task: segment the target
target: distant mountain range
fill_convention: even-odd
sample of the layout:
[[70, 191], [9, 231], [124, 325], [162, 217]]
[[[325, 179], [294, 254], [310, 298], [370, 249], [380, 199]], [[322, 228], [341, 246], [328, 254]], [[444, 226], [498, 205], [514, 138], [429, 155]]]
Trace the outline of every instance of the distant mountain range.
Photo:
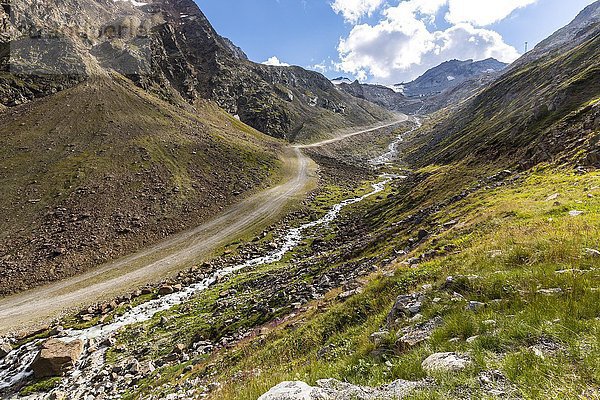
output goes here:
[[503, 70], [508, 64], [504, 63], [492, 58], [480, 61], [467, 60], [465, 61], [453, 60], [447, 61], [425, 72], [422, 76], [411, 82], [404, 84], [393, 85], [405, 95], [409, 97], [429, 96], [436, 95], [459, 85], [468, 80], [487, 74], [494, 74]]
[[434, 98], [443, 93], [459, 87], [467, 82], [471, 82], [474, 86], [478, 87], [485, 81], [497, 76], [508, 65], [495, 59], [492, 58], [480, 61], [469, 60], [465, 61], [453, 60], [445, 62], [429, 70], [413, 81], [388, 86], [369, 84], [362, 84], [357, 81], [353, 82], [348, 78], [344, 77], [337, 78], [332, 81], [338, 88], [356, 97], [370, 101], [391, 110], [411, 113], [428, 106], [429, 111], [445, 106], [446, 102]]

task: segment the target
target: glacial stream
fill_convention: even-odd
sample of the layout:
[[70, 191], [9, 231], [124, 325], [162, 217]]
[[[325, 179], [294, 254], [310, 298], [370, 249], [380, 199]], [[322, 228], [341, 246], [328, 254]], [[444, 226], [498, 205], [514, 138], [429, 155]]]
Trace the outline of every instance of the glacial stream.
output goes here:
[[380, 156], [370, 160], [370, 164], [374, 166], [381, 166], [390, 163], [398, 154], [398, 148], [400, 144], [404, 141], [404, 137], [408, 134], [412, 133], [421, 127], [422, 125], [421, 121], [415, 117], [414, 121], [415, 125], [412, 129], [399, 135], [395, 140], [390, 143], [386, 152]]
[[[288, 230], [283, 239], [283, 245], [264, 256], [253, 258], [239, 264], [218, 270], [200, 282], [185, 287], [180, 291], [154, 299], [134, 307], [108, 324], [95, 326], [82, 330], [67, 330], [61, 333], [59, 339], [65, 341], [82, 340], [85, 344], [84, 351], [77, 364], [64, 378], [57, 389], [69, 392], [69, 399], [76, 399], [85, 397], [85, 390], [78, 387], [100, 371], [104, 363], [104, 355], [108, 347], [102, 343], [124, 327], [150, 320], [154, 316], [158, 313], [183, 303], [199, 293], [206, 290], [224, 277], [248, 268], [274, 263], [282, 260], [285, 255], [297, 247], [305, 237], [305, 232], [317, 227], [327, 225], [336, 219], [344, 208], [362, 201], [383, 191], [390, 182], [401, 176], [382, 174], [378, 182], [372, 184], [372, 191], [362, 196], [345, 200], [335, 205], [321, 218]], [[32, 375], [30, 368], [44, 339], [33, 341], [11, 351], [7, 356], [0, 360], [0, 395]], [[370, 161], [371, 165], [378, 166], [390, 162], [397, 154], [397, 148], [406, 132], [391, 143], [386, 153]], [[28, 399], [44, 399], [50, 397], [49, 393], [31, 395]], [[419, 121], [413, 131], [420, 125]]]

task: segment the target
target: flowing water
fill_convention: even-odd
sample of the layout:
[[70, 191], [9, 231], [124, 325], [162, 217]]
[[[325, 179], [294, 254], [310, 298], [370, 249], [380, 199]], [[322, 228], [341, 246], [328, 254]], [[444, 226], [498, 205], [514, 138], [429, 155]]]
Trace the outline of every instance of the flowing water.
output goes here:
[[[304, 232], [319, 226], [326, 225], [335, 220], [343, 209], [350, 205], [358, 203], [378, 193], [382, 192], [389, 183], [399, 176], [385, 175], [380, 176], [380, 181], [372, 185], [372, 191], [362, 196], [345, 200], [337, 204], [321, 218], [298, 227], [289, 229], [283, 240], [282, 246], [266, 255], [248, 260], [240, 264], [221, 269], [202, 281], [191, 285], [178, 292], [149, 301], [133, 308], [107, 325], [98, 325], [82, 330], [69, 330], [62, 333], [60, 339], [66, 342], [79, 339], [85, 343], [84, 353], [73, 370], [62, 381], [61, 388], [74, 388], [96, 374], [102, 368], [106, 347], [101, 345], [102, 341], [124, 327], [149, 320], [158, 313], [180, 304], [210, 287], [222, 278], [247, 268], [278, 262], [289, 252], [298, 246], [304, 237]], [[14, 386], [31, 375], [30, 367], [39, 350], [42, 340], [36, 340], [11, 351], [4, 359], [0, 360], [0, 394]], [[77, 398], [84, 395], [70, 391], [70, 398]], [[46, 395], [37, 395], [31, 398], [45, 398]], [[93, 348], [97, 351], [89, 350]]]
[[421, 127], [421, 123], [419, 119], [415, 117], [414, 121], [415, 125], [412, 129], [406, 132], [401, 133], [394, 141], [392, 141], [388, 147], [387, 152], [369, 161], [372, 166], [382, 166], [391, 162], [397, 157], [398, 153], [398, 148], [400, 144], [404, 141], [404, 137], [408, 134], [412, 133]]

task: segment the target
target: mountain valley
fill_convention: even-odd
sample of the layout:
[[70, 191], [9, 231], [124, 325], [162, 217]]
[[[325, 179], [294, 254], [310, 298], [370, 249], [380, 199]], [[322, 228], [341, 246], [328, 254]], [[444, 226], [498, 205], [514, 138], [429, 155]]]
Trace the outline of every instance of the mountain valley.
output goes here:
[[[0, 16], [11, 19], [0, 52], [0, 210], [0, 365], [0, 397], [8, 399], [201, 399], [237, 400], [432, 399], [592, 399], [600, 397], [600, 70], [600, 0], [590, 4], [576, 19], [510, 65], [494, 60], [445, 62], [399, 90], [381, 85], [334, 80], [304, 68], [255, 64], [233, 43], [219, 35], [192, 0], [158, 0], [147, 3], [102, 0], [14, 1]], [[69, 57], [54, 58], [59, 49]], [[107, 27], [127, 27], [117, 33]]]

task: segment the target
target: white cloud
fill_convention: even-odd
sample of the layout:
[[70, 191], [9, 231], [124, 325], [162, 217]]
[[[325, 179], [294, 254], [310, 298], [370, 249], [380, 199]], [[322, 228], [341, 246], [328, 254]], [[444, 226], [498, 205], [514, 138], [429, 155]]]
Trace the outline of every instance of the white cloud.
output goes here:
[[537, 2], [537, 0], [495, 0], [491, 1], [475, 0], [449, 0], [449, 10], [445, 17], [448, 22], [455, 24], [463, 22], [470, 23], [476, 26], [486, 26], [502, 20], [512, 14], [515, 10], [526, 7]]
[[[515, 48], [505, 43], [501, 35], [494, 31], [480, 27], [490, 21], [504, 18], [517, 8], [536, 0], [497, 0], [497, 2], [506, 2], [510, 6], [492, 6], [490, 1], [473, 0], [474, 4], [478, 4], [471, 15], [467, 13], [467, 8], [451, 8], [453, 3], [470, 4], [472, 0], [410, 0], [399, 2], [397, 6], [387, 6], [382, 13], [383, 18], [375, 25], [364, 24], [356, 25], [346, 38], [342, 38], [338, 46], [340, 61], [336, 66], [338, 70], [353, 74], [360, 80], [366, 80], [369, 76], [382, 83], [395, 83], [412, 80], [430, 68], [450, 59], [473, 59], [478, 60], [493, 57], [505, 62], [513, 62], [519, 55]], [[450, 27], [439, 31], [432, 27], [436, 16], [448, 9], [447, 19], [454, 18]], [[489, 6], [493, 11], [482, 10]]]
[[334, 0], [331, 5], [332, 9], [337, 13], [342, 15], [347, 22], [354, 23], [358, 22], [363, 16], [370, 16], [383, 4], [384, 0]]
[[329, 68], [324, 61], [323, 63], [319, 63], [312, 65], [308, 66], [307, 69], [319, 72], [323, 74], [327, 72]]
[[263, 62], [262, 63], [262, 64], [272, 66], [290, 66], [290, 64], [285, 63], [279, 60], [278, 57], [274, 56]]

